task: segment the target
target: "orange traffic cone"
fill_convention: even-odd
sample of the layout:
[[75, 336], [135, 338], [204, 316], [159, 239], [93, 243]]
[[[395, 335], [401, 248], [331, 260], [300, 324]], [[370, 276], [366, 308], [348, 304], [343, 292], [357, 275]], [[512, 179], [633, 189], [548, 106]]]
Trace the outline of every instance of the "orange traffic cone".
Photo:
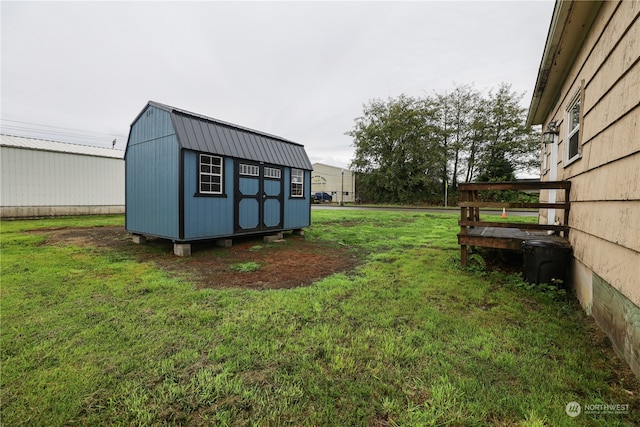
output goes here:
[[507, 218], [506, 210], [503, 206], [502, 217], [503, 218]]

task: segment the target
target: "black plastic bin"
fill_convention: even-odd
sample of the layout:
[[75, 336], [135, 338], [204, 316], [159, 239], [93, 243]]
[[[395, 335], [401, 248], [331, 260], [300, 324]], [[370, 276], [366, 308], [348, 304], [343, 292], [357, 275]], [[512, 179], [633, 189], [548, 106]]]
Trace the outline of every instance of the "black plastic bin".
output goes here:
[[571, 260], [571, 247], [568, 242], [559, 240], [526, 240], [522, 243], [524, 263], [524, 279], [529, 283], [547, 283], [566, 284], [568, 271]]

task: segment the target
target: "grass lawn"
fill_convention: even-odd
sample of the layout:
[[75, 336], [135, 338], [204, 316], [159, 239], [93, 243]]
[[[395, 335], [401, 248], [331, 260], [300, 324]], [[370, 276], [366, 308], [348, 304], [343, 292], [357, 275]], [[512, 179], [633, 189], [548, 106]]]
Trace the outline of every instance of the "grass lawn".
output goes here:
[[[362, 260], [360, 267], [347, 274], [335, 274], [306, 287], [279, 290], [199, 289], [186, 277], [173, 277], [151, 261], [137, 262], [132, 255], [102, 248], [46, 244], [44, 235], [27, 232], [36, 228], [123, 225], [123, 216], [93, 217], [1, 222], [1, 421], [6, 426], [101, 425], [417, 426], [448, 425], [607, 426], [640, 424], [640, 385], [571, 295], [530, 290], [516, 275], [485, 271], [479, 266], [461, 270], [456, 239], [458, 215], [408, 212], [314, 211], [306, 239], [326, 241], [329, 247], [347, 247]], [[620, 404], [619, 413], [585, 413], [598, 404]], [[564, 412], [569, 402], [578, 402], [583, 410], [575, 419]]]

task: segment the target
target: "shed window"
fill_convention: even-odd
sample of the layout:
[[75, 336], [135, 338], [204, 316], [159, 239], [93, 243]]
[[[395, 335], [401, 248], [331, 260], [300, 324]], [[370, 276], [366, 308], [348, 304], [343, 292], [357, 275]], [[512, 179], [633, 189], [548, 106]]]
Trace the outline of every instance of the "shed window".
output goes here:
[[303, 197], [304, 195], [303, 191], [304, 181], [304, 171], [299, 169], [291, 169], [291, 197]]
[[199, 177], [199, 192], [203, 194], [222, 194], [222, 157], [214, 156], [204, 154], [200, 154]]
[[567, 110], [566, 121], [568, 125], [567, 128], [568, 132], [567, 137], [567, 162], [570, 162], [580, 157], [579, 141], [580, 131], [581, 109], [580, 97], [578, 94]]
[[281, 177], [281, 169], [269, 167], [265, 167], [264, 170], [264, 178], [280, 179]]
[[251, 176], [259, 176], [259, 166], [255, 165], [245, 164], [240, 164], [239, 167], [239, 171], [240, 175]]

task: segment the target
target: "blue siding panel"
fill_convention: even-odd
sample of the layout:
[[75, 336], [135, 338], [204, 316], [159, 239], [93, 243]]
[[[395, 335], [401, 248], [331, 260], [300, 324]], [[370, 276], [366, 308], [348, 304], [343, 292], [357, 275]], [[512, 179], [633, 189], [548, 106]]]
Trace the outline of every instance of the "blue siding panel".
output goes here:
[[267, 227], [275, 227], [279, 225], [281, 217], [280, 211], [281, 207], [280, 201], [276, 199], [269, 199], [264, 202], [264, 215], [264, 225]]
[[243, 229], [247, 230], [251, 230], [256, 229], [259, 225], [260, 221], [259, 214], [259, 205], [257, 199], [242, 199], [239, 203], [239, 226]]
[[157, 139], [171, 135], [175, 135], [175, 131], [173, 127], [170, 114], [164, 110], [150, 106], [148, 106], [140, 115], [138, 119], [132, 124], [128, 141], [127, 148], [140, 144], [148, 143]]
[[149, 107], [132, 126], [125, 157], [126, 183], [126, 225], [129, 232], [173, 239], [179, 238], [179, 145], [171, 124], [171, 116], [164, 111]]
[[259, 180], [255, 178], [242, 178], [242, 176], [239, 180], [239, 191], [244, 195], [257, 195], [259, 191]]
[[290, 197], [291, 193], [291, 168], [285, 168], [284, 175], [284, 186], [285, 190], [284, 199], [284, 229], [296, 229], [310, 226], [311, 201], [310, 196], [310, 189], [311, 171], [304, 171], [304, 197], [298, 198], [294, 198]]
[[233, 160], [228, 158], [224, 159], [223, 185], [225, 190], [225, 196], [216, 197], [196, 197], [198, 176], [198, 154], [192, 151], [184, 150], [184, 188], [185, 231], [184, 240], [195, 240], [230, 236], [234, 233], [233, 224], [234, 205], [233, 200]]
[[264, 191], [267, 196], [279, 196], [281, 191], [281, 184], [280, 180], [272, 180], [266, 179], [264, 182]]

